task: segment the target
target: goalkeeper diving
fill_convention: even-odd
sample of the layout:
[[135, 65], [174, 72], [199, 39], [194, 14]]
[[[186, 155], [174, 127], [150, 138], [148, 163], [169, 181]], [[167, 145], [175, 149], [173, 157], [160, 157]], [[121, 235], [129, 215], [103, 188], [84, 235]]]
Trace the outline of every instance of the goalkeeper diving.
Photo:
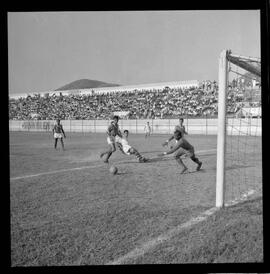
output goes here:
[[183, 174], [188, 169], [181, 159], [181, 156], [185, 156], [190, 158], [191, 160], [197, 164], [197, 166], [196, 171], [200, 170], [202, 163], [195, 155], [194, 147], [183, 137], [183, 133], [179, 130], [174, 131], [174, 138], [176, 142], [175, 146], [170, 149], [169, 151], [158, 154], [159, 157], [174, 153], [175, 151], [174, 157], [177, 162], [181, 168], [181, 172], [179, 173]]
[[[179, 118], [179, 125], [176, 125], [174, 129], [174, 131], [181, 131], [183, 137], [186, 133], [186, 135], [188, 134], [186, 130], [184, 125], [183, 124], [184, 120], [183, 118]], [[175, 140], [174, 135], [173, 135], [161, 145], [164, 146], [162, 147], [168, 146], [169, 142], [173, 140], [174, 138]], [[171, 149], [174, 146], [170, 146]]]

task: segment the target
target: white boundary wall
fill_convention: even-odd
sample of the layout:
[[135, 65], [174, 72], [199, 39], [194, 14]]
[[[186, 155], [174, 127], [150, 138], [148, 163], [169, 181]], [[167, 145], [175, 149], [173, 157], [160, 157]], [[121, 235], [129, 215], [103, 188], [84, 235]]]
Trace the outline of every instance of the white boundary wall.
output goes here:
[[[140, 133], [144, 133], [144, 127], [147, 121], [149, 122], [154, 134], [168, 134], [173, 133], [175, 125], [180, 124], [178, 119], [147, 119], [143, 120], [119, 120], [120, 130], [128, 129], [132, 134]], [[246, 135], [261, 136], [261, 118], [253, 118], [239, 119], [234, 118], [230, 119], [227, 119], [227, 135]], [[105, 133], [106, 130], [111, 120], [61, 120], [64, 130], [67, 132], [96, 133]], [[209, 119], [203, 118], [201, 119], [185, 119], [184, 122], [186, 129], [189, 134], [217, 135], [217, 119]], [[9, 120], [9, 131], [51, 131], [55, 121], [53, 120], [33, 120], [25, 121]]]

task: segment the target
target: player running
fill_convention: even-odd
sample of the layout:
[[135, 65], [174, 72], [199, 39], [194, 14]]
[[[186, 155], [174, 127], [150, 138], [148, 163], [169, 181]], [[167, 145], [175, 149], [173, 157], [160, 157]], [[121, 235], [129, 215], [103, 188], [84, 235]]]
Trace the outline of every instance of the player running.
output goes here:
[[[185, 126], [183, 124], [184, 119], [183, 118], [179, 118], [179, 125], [176, 125], [174, 131], [178, 131], [177, 130], [181, 131], [182, 135], [183, 137], [185, 133], [187, 136], [188, 134], [185, 129]], [[169, 142], [174, 139], [174, 135], [171, 136], [171, 137], [162, 144], [162, 146], [168, 146]], [[169, 147], [171, 148], [174, 146]]]
[[174, 133], [174, 137], [176, 141], [176, 143], [174, 147], [170, 150], [161, 154], [158, 154], [158, 156], [162, 156], [170, 154], [174, 152], [176, 152], [174, 156], [174, 157], [179, 165], [183, 168], [182, 169], [180, 173], [182, 174], [188, 169], [183, 162], [181, 158], [182, 155], [186, 155], [188, 157], [197, 164], [197, 171], [201, 169], [202, 164], [196, 156], [195, 157], [194, 147], [185, 139], [184, 138], [181, 131], [177, 130]]
[[145, 136], [145, 138], [150, 137], [151, 129], [149, 122], [148, 121], [144, 128]]
[[119, 116], [115, 116], [114, 115], [113, 120], [109, 126], [108, 125], [107, 134], [107, 142], [109, 146], [108, 150], [105, 151], [100, 154], [100, 158], [102, 158], [106, 153], [106, 158], [104, 159], [104, 163], [108, 163], [109, 158], [111, 157], [112, 153], [116, 151], [116, 145], [119, 147], [121, 143], [122, 134], [119, 128], [118, 122], [119, 120]]
[[129, 131], [128, 130], [124, 130], [123, 135], [121, 141], [121, 146], [119, 147], [122, 152], [127, 155], [135, 155], [138, 159], [140, 163], [146, 162], [149, 160], [144, 157], [133, 147], [129, 145], [128, 140]]
[[63, 151], [64, 150], [64, 146], [63, 137], [63, 135], [65, 139], [66, 138], [65, 131], [64, 133], [63, 127], [60, 123], [60, 119], [57, 119], [56, 122], [57, 122], [54, 126], [52, 132], [53, 130], [54, 140], [55, 138], [54, 148], [57, 149], [57, 145], [58, 139], [60, 139], [62, 147]]

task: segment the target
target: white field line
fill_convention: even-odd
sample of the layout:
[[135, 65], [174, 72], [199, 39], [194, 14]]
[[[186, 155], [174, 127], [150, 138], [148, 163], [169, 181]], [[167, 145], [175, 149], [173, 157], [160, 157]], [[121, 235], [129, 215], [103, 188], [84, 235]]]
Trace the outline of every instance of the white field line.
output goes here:
[[[154, 239], [153, 239], [138, 247], [133, 250], [125, 255], [113, 261], [106, 263], [106, 265], [118, 265], [123, 264], [128, 260], [135, 259], [139, 257], [144, 255], [145, 253], [154, 248], [165, 241], [169, 240], [171, 238], [175, 235], [179, 234], [182, 231], [207, 219], [207, 217], [212, 215], [220, 209], [216, 207], [214, 207], [202, 213], [198, 216], [193, 218], [186, 222], [170, 230], [165, 234], [161, 235]], [[224, 206], [229, 206], [234, 205], [241, 202], [245, 200], [251, 195], [256, 192], [254, 190], [250, 190], [244, 194], [238, 199], [229, 202]]]
[[255, 190], [250, 190], [246, 192], [247, 193], [242, 194], [240, 198], [234, 200], [228, 201], [230, 202], [225, 203], [225, 207], [233, 206], [234, 205], [238, 203], [246, 200], [247, 198], [255, 193]]
[[67, 169], [63, 169], [52, 171], [40, 173], [29, 175], [28, 175], [17, 177], [10, 178], [10, 180], [16, 180], [28, 178], [40, 176], [54, 174], [64, 172], [72, 171], [76, 170], [80, 170], [90, 168], [94, 168], [102, 166], [100, 165], [98, 166], [83, 166], [75, 168]]
[[[16, 177], [10, 178], [11, 181], [17, 180], [24, 179], [41, 176], [46, 175], [55, 174], [59, 173], [72, 171], [76, 170], [91, 169], [95, 168], [104, 167], [104, 164], [98, 164], [100, 165], [88, 166], [83, 166], [74, 168], [66, 169], [61, 169], [53, 171], [44, 172], [35, 174], [27, 175]], [[196, 154], [202, 154], [206, 152], [214, 152], [217, 150], [215, 149], [211, 149], [209, 150], [201, 150], [196, 152]], [[119, 164], [127, 162], [125, 161], [119, 161], [114, 164]]]

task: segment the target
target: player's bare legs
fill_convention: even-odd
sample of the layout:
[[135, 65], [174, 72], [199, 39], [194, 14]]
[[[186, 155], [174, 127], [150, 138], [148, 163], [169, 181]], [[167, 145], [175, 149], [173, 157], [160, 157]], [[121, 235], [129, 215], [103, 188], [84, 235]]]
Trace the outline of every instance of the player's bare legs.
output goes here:
[[64, 145], [63, 138], [60, 138], [61, 143], [62, 147], [63, 152], [65, 149], [64, 150]]
[[109, 145], [109, 149], [106, 151], [101, 153], [100, 155], [101, 159], [106, 153], [107, 155], [105, 159], [104, 158], [104, 163], [108, 163], [109, 158], [111, 157], [112, 153], [116, 151], [116, 148], [114, 143], [113, 143]]
[[108, 150], [105, 151], [100, 153], [100, 158], [101, 158], [106, 154], [108, 154], [111, 150], [111, 145], [108, 145]]
[[177, 162], [181, 167], [182, 168], [180, 173], [182, 174], [188, 169], [185, 165], [180, 157], [176, 157], [175, 155], [175, 158]]
[[54, 148], [57, 149], [57, 146], [58, 138], [55, 138]]
[[198, 166], [197, 166], [196, 170], [199, 171], [202, 165], [202, 162], [200, 161], [199, 160], [196, 156], [195, 158], [195, 155], [193, 155], [189, 158], [191, 158], [191, 160], [195, 162], [195, 164], [196, 162]]
[[129, 149], [130, 154], [134, 155], [138, 158], [139, 162], [145, 162], [148, 160], [140, 154], [136, 149], [132, 147], [131, 149], [130, 147], [130, 151]]
[[181, 148], [175, 153], [174, 157], [177, 162], [180, 166], [181, 167], [181, 171], [180, 173], [182, 174], [188, 169], [184, 163], [183, 162], [181, 158], [181, 156], [185, 155], [185, 151]]

